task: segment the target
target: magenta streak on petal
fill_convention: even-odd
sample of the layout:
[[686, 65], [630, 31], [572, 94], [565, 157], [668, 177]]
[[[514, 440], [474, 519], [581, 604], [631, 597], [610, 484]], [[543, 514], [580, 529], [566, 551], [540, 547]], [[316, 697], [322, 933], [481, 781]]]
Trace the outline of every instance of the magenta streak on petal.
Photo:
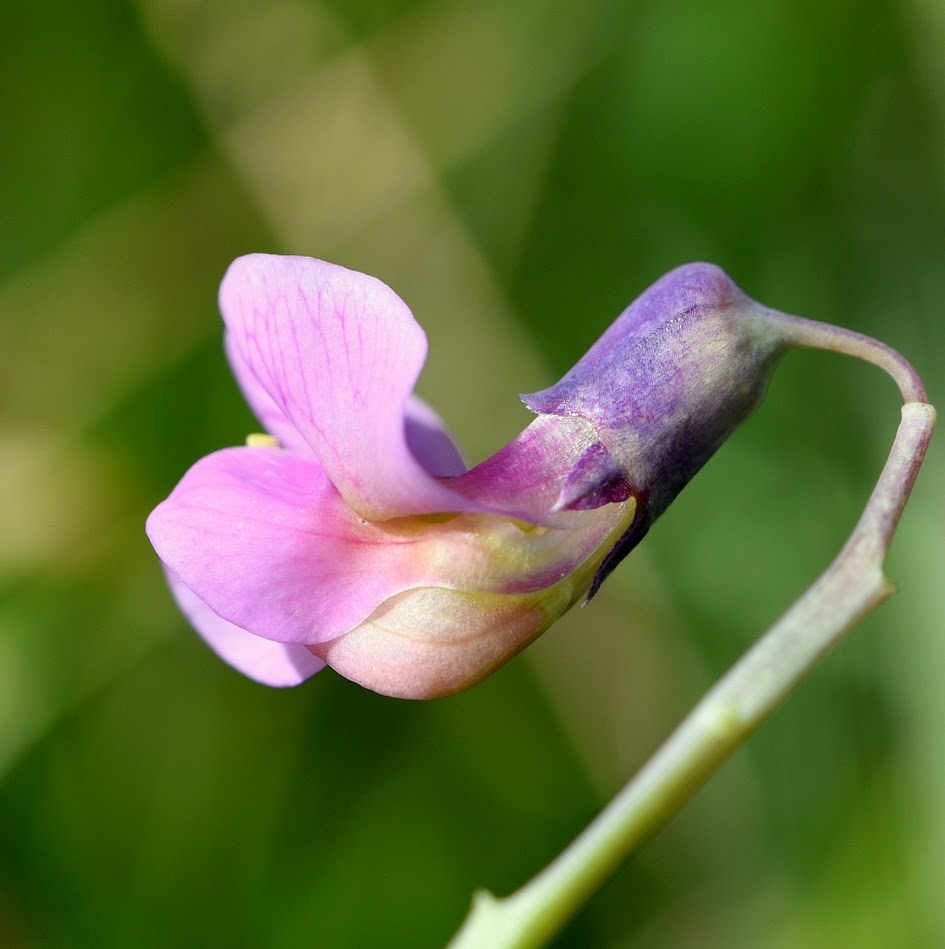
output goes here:
[[[365, 517], [376, 520], [407, 515], [475, 510], [476, 504], [457, 496], [427, 473], [411, 452], [404, 429], [410, 396], [426, 357], [426, 338], [403, 301], [379, 280], [309, 258], [254, 255], [236, 260], [229, 269], [220, 288], [220, 305], [230, 336], [235, 366], [241, 374], [249, 373], [307, 443], [347, 503]], [[244, 382], [244, 389], [251, 393], [254, 385]]]
[[[577, 526], [581, 521], [557, 505], [566, 485], [573, 483], [572, 472], [589, 448], [597, 444], [599, 436], [591, 423], [579, 417], [563, 418], [546, 415], [537, 418], [514, 440], [495, 454], [459, 477], [450, 479], [448, 484], [455, 491], [485, 507], [534, 524], [556, 527]], [[571, 502], [580, 495], [580, 491], [566, 499]], [[625, 496], [608, 500], [626, 500]]]
[[220, 618], [169, 569], [166, 574], [173, 595], [181, 610], [211, 648], [230, 665], [247, 676], [265, 685], [283, 687], [298, 685], [322, 669], [326, 665], [303, 645], [278, 643], [258, 637]]
[[555, 506], [555, 510], [591, 510], [610, 504], [626, 501], [631, 496], [631, 488], [622, 471], [604, 445], [596, 441], [584, 451], [569, 473]]

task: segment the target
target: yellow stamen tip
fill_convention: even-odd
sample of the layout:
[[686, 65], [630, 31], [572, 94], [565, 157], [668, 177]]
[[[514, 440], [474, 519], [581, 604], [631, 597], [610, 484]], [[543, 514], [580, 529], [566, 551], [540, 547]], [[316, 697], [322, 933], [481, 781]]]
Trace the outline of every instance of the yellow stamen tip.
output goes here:
[[253, 448], [260, 447], [279, 447], [279, 442], [273, 435], [258, 433], [253, 433], [246, 436], [246, 446]]

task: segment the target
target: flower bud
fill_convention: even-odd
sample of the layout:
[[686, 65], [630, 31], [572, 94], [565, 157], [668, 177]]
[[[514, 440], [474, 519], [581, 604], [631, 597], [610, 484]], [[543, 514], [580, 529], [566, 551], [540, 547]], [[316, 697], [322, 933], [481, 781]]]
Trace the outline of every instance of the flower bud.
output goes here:
[[593, 425], [601, 440], [584, 454], [568, 480], [562, 506], [574, 508], [618, 496], [633, 496], [637, 503], [637, 518], [608, 556], [592, 582], [589, 597], [619, 562], [641, 540], [656, 519], [738, 425], [747, 418], [761, 400], [774, 365], [787, 346], [771, 312], [746, 296], [722, 270], [711, 264], [697, 263], [679, 267], [661, 278], [630, 305], [576, 365], [554, 386], [522, 398], [530, 410], [546, 415], [583, 418]]

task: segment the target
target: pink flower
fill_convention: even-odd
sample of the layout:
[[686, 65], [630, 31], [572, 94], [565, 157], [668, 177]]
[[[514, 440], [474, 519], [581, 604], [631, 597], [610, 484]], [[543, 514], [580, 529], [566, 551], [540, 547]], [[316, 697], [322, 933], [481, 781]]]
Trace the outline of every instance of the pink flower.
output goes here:
[[[197, 462], [149, 519], [147, 529], [181, 609], [213, 649], [231, 665], [260, 682], [284, 687], [302, 682], [327, 664], [354, 681], [385, 694], [421, 699], [452, 693], [479, 681], [537, 637], [561, 614], [595, 588], [738, 421], [753, 408], [778, 349], [750, 317], [758, 310], [717, 268], [696, 264], [670, 273], [630, 307], [588, 355], [556, 386], [525, 400], [539, 416], [515, 441], [469, 472], [435, 412], [411, 394], [426, 357], [426, 338], [405, 305], [387, 286], [370, 277], [307, 258], [253, 255], [232, 264], [219, 292], [229, 360], [245, 396], [270, 437], [214, 453]], [[687, 349], [687, 340], [702, 344], [708, 332], [714, 340], [700, 363]]]

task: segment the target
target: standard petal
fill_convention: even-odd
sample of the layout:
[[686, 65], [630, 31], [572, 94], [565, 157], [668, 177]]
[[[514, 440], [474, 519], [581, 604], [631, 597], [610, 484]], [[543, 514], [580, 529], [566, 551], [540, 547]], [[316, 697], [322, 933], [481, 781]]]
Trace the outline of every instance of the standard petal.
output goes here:
[[[310, 447], [347, 503], [370, 520], [469, 509], [472, 505], [429, 476], [409, 448], [404, 427], [408, 403], [426, 356], [426, 338], [405, 304], [389, 287], [374, 278], [311, 258], [252, 255], [234, 261], [221, 284], [220, 305], [227, 327], [234, 365], [252, 399], [253, 384], [244, 380], [249, 373]], [[271, 406], [265, 403], [260, 414], [271, 413]]]
[[173, 595], [180, 608], [208, 645], [227, 663], [245, 675], [263, 684], [276, 687], [286, 687], [298, 685], [325, 667], [325, 663], [316, 657], [303, 645], [278, 643], [255, 636], [219, 617], [172, 572], [167, 570], [167, 579]]
[[228, 333], [224, 341], [225, 350], [233, 372], [244, 397], [266, 433], [273, 435], [283, 447], [296, 450], [309, 451], [308, 444], [298, 430], [272, 398], [253, 373], [247, 366], [239, 350]]
[[365, 521], [348, 508], [315, 459], [274, 448], [232, 448], [207, 456], [192, 467], [169, 497], [150, 516], [147, 527], [152, 544], [168, 568], [221, 618], [258, 636], [278, 642], [312, 643], [334, 638], [359, 624], [387, 597], [415, 584], [425, 565], [412, 556], [417, 534], [387, 531]]

